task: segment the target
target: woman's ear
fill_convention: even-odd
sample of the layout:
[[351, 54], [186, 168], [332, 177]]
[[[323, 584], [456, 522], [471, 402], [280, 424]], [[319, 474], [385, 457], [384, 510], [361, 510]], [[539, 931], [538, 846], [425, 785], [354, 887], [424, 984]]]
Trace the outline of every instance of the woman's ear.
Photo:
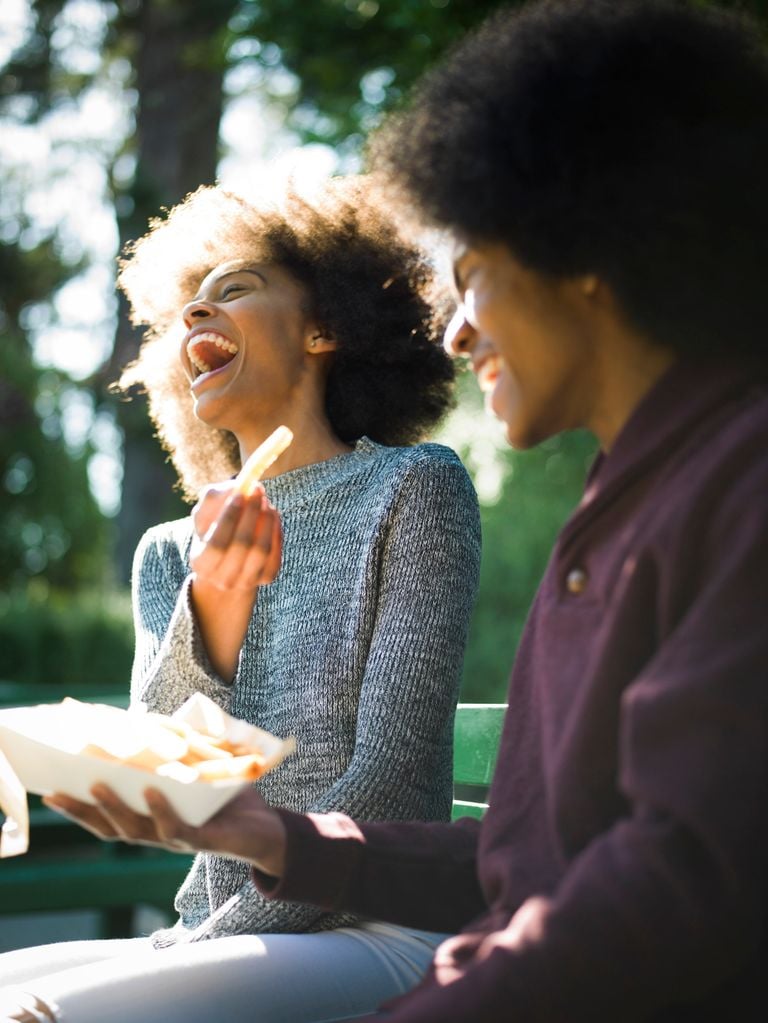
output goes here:
[[320, 354], [335, 351], [337, 347], [337, 343], [335, 339], [326, 335], [317, 329], [307, 336], [306, 345], [306, 350], [311, 354]]

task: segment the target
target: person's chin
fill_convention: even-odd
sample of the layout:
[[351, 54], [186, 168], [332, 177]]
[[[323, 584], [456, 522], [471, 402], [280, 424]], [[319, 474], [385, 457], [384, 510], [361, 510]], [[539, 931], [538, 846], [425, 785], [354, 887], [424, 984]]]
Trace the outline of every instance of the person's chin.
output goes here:
[[526, 420], [524, 404], [521, 400], [520, 391], [509, 374], [500, 374], [492, 388], [484, 393], [485, 412], [504, 424], [507, 441], [514, 449], [525, 450], [537, 442], [529, 437], [531, 424]]
[[541, 439], [530, 423], [526, 422], [519, 414], [519, 409], [505, 409], [502, 407], [493, 409], [493, 413], [500, 421], [504, 423], [507, 442], [513, 449], [521, 451], [534, 447]]
[[493, 416], [505, 425], [507, 438], [512, 445], [516, 446], [513, 438], [519, 433], [519, 410], [514, 403], [508, 400], [501, 388], [497, 385], [494, 389], [485, 395], [485, 409], [487, 413]]
[[195, 417], [201, 422], [212, 428], [221, 429], [229, 429], [224, 419], [225, 408], [221, 407], [223, 403], [212, 399], [210, 395], [203, 395], [194, 401], [193, 409]]

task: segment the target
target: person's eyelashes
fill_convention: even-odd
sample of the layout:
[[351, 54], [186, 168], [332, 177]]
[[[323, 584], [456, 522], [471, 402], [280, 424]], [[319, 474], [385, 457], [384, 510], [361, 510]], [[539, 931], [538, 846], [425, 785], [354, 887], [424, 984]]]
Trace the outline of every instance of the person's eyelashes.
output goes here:
[[224, 287], [221, 292], [221, 298], [225, 299], [233, 294], [241, 292], [246, 290], [246, 286], [240, 283], [233, 283]]

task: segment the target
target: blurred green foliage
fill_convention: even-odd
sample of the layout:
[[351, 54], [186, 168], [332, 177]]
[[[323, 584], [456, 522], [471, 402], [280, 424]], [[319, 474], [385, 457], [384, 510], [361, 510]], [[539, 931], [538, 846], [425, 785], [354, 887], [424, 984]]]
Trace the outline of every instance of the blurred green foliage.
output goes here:
[[[502, 0], [318, 0], [300, 5], [294, 0], [242, 0], [229, 26], [233, 37], [229, 59], [243, 65], [250, 63], [262, 72], [264, 93], [285, 109], [287, 122], [306, 141], [324, 142], [338, 147], [343, 154], [355, 154], [363, 143], [365, 134], [376, 124], [382, 112], [398, 104], [416, 78], [426, 71], [460, 36], [483, 20], [488, 13], [502, 5]], [[503, 0], [505, 6], [515, 6], [515, 0]]]
[[91, 451], [88, 441], [71, 428], [67, 434], [65, 419], [74, 426], [80, 413], [93, 410], [92, 392], [73, 383], [65, 374], [36, 364], [27, 334], [37, 318], [47, 317], [52, 294], [81, 268], [79, 262], [65, 263], [57, 254], [55, 240], [49, 235], [33, 245], [20, 244], [28, 225], [22, 215], [19, 219], [17, 240], [0, 240], [0, 592], [23, 588], [28, 579], [44, 576], [49, 586], [71, 589], [101, 581], [105, 575], [110, 525], [99, 509], [88, 484], [87, 465]]
[[471, 623], [460, 697], [465, 702], [505, 702], [510, 669], [528, 612], [559, 530], [582, 496], [585, 478], [598, 450], [595, 438], [583, 431], [555, 436], [530, 451], [514, 451], [507, 445], [502, 428], [483, 408], [483, 398], [471, 373], [459, 374], [458, 408], [447, 420], [436, 439], [455, 447], [474, 479], [479, 492], [483, 547], [478, 598]]
[[483, 546], [479, 595], [471, 626], [462, 685], [462, 700], [466, 702], [506, 702], [508, 677], [526, 617], [559, 530], [580, 498], [587, 470], [595, 455], [594, 439], [583, 432], [557, 437], [528, 452], [509, 452], [504, 458], [508, 473], [499, 502], [481, 507]]
[[101, 514], [89, 488], [87, 473], [88, 444], [74, 450], [66, 444], [62, 430], [62, 407], [79, 398], [65, 375], [35, 366], [26, 346], [10, 346], [6, 337], [0, 351], [0, 589], [9, 592], [23, 587], [29, 579], [43, 576], [49, 586], [73, 590], [105, 578], [110, 524]]
[[78, 685], [97, 685], [107, 690], [124, 691], [128, 684], [133, 653], [133, 633], [128, 595], [94, 590], [78, 594], [62, 591], [51, 591], [47, 586], [32, 582], [24, 591], [0, 596], [0, 680], [38, 684], [61, 684], [62, 693], [76, 696]]

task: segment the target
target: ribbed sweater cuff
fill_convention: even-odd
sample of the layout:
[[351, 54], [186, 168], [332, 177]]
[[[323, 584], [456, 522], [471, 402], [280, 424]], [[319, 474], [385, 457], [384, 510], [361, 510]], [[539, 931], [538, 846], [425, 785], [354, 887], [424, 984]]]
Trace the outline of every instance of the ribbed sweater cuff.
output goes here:
[[320, 814], [299, 814], [283, 809], [277, 809], [286, 831], [286, 848], [285, 873], [278, 880], [253, 868], [253, 881], [261, 894], [270, 899], [309, 903], [327, 910], [344, 909], [347, 895], [360, 867], [365, 840], [358, 826], [348, 817], [340, 813]]

